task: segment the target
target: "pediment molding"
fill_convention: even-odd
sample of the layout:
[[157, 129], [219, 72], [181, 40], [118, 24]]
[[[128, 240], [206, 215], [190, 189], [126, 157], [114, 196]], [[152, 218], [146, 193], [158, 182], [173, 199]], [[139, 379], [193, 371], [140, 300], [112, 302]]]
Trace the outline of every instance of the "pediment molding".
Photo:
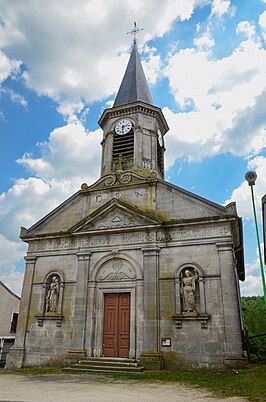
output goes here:
[[135, 227], [160, 224], [159, 220], [155, 218], [153, 219], [148, 216], [144, 213], [140, 211], [137, 211], [133, 208], [131, 208], [120, 201], [116, 200], [112, 200], [104, 205], [70, 229], [70, 232], [75, 233], [79, 233], [98, 230], [115, 229], [122, 228]]

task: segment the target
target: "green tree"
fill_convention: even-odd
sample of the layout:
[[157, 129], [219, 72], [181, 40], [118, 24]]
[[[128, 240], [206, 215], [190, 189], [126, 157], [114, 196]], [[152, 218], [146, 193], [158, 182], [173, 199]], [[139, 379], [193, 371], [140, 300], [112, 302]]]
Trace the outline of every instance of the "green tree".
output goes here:
[[249, 297], [242, 297], [241, 301], [242, 301], [243, 312], [244, 326], [247, 332], [249, 337], [261, 335], [265, 335], [258, 337], [252, 339], [260, 349], [266, 351], [266, 312], [264, 304], [264, 298], [261, 296], [251, 296]]

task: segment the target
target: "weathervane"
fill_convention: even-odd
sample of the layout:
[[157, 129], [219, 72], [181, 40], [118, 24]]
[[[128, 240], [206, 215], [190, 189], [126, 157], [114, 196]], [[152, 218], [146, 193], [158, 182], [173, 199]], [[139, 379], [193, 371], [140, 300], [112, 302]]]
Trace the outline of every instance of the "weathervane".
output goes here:
[[139, 32], [143, 30], [143, 28], [139, 28], [138, 29], [137, 24], [134, 20], [134, 28], [130, 31], [126, 33], [128, 34], [132, 34], [134, 36], [133, 43], [136, 44], [136, 36]]

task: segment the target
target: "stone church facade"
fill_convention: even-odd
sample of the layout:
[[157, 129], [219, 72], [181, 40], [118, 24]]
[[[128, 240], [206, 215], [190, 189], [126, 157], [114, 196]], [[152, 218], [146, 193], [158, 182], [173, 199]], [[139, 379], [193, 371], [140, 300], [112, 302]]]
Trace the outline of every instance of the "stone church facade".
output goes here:
[[98, 181], [92, 185], [82, 184], [79, 191], [29, 229], [21, 228], [21, 237], [28, 245], [25, 275], [15, 344], [9, 355], [7, 367], [66, 365], [84, 356], [133, 358], [139, 360], [146, 369], [176, 368], [181, 366], [217, 368], [243, 363], [242, 324], [239, 290], [239, 279], [244, 281], [244, 270], [241, 220], [238, 216], [235, 204], [221, 206], [164, 181], [164, 137], [169, 129], [161, 109], [153, 105], [135, 42], [129, 62], [113, 107], [104, 111], [99, 123], [103, 131], [101, 175]]

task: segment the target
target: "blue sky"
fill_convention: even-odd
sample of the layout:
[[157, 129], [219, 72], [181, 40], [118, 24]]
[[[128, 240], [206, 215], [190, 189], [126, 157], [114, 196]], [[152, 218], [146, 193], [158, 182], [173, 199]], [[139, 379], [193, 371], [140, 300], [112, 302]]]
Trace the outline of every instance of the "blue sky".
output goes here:
[[0, 279], [15, 292], [21, 293], [26, 245], [19, 240], [20, 226], [29, 227], [80, 188], [82, 182], [93, 183], [99, 176], [101, 130], [96, 124], [103, 110], [111, 106], [125, 70], [133, 40], [126, 32], [131, 31], [134, 19], [143, 30], [138, 36], [138, 48], [154, 102], [162, 109], [171, 130], [166, 136], [166, 179], [175, 184], [217, 203], [223, 204], [236, 201], [239, 215], [243, 217], [245, 255], [247, 278], [241, 289], [243, 295], [262, 294], [262, 290], [249, 187], [243, 178], [247, 170], [256, 170], [258, 177], [255, 188], [260, 234], [262, 242], [261, 199], [266, 192], [266, 0], [134, 0], [51, 0], [44, 2], [40, 0], [0, 0], [0, 166], [1, 170], [0, 193]]

